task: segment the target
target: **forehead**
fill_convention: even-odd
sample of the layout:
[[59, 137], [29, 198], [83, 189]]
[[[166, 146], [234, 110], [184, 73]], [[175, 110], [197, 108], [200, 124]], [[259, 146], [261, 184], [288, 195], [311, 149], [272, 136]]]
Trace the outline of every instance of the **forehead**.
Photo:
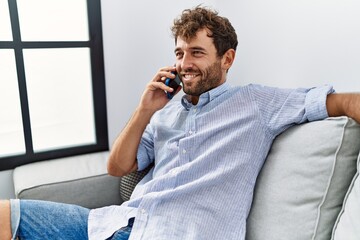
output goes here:
[[177, 39], [175, 51], [177, 50], [181, 50], [185, 51], [194, 48], [201, 48], [208, 51], [212, 51], [216, 50], [213, 41], [213, 39], [208, 36], [208, 32], [204, 29], [197, 32], [196, 36], [188, 40], [184, 40], [183, 38], [179, 37]]

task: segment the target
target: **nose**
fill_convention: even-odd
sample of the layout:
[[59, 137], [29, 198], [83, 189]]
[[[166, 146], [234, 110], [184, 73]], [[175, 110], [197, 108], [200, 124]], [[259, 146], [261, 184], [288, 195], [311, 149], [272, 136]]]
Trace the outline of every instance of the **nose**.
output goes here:
[[184, 53], [183, 57], [182, 57], [180, 65], [182, 70], [191, 69], [193, 66], [193, 60], [191, 55], [189, 54]]

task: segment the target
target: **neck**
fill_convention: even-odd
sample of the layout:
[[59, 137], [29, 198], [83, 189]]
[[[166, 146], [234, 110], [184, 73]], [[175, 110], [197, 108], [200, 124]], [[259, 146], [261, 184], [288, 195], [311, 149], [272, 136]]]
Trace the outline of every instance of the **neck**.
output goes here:
[[191, 96], [191, 102], [193, 105], [197, 105], [197, 104], [199, 100], [199, 96]]

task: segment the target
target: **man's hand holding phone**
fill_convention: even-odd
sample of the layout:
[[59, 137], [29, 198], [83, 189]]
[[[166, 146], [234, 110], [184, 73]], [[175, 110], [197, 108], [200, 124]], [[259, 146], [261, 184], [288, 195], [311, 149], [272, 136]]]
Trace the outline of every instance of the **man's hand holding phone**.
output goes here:
[[169, 100], [177, 93], [181, 90], [181, 82], [179, 77], [176, 73], [176, 69], [173, 65], [172, 67], [164, 67], [159, 70], [153, 78], [148, 84], [141, 98], [140, 106], [139, 107], [144, 110], [146, 109], [149, 111], [154, 112], [164, 107]]

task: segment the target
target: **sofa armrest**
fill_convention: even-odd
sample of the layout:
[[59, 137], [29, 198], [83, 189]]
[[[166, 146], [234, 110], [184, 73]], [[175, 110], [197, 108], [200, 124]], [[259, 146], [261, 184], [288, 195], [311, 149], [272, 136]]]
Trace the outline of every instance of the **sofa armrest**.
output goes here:
[[106, 163], [109, 152], [101, 152], [59, 159], [28, 164], [15, 168], [13, 175], [15, 191], [16, 197], [22, 199], [31, 199], [44, 200], [67, 203], [75, 204], [89, 208], [94, 208], [117, 204], [121, 204], [121, 200], [119, 190], [120, 178], [108, 176], [106, 169]]

